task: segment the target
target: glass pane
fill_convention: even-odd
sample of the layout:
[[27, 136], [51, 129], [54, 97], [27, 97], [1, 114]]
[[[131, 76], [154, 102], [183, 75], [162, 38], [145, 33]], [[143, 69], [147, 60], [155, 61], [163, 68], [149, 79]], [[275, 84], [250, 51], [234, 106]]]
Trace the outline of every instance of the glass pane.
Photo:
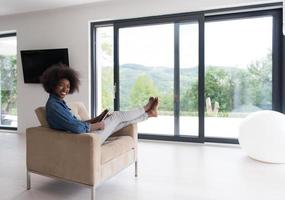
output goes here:
[[139, 133], [154, 134], [174, 135], [173, 99], [174, 71], [174, 24], [164, 24], [162, 25], [154, 25], [125, 28], [121, 28], [119, 31], [119, 41], [120, 89], [120, 110], [128, 110], [136, 107], [145, 105], [149, 96], [158, 96], [160, 100], [159, 117], [155, 118], [151, 118], [144, 122], [138, 124], [138, 129]]
[[0, 101], [1, 101], [0, 105], [1, 111], [1, 126], [13, 127], [17, 127], [17, 110], [16, 103], [17, 95], [16, 91], [17, 81], [17, 66], [16, 62], [17, 48], [17, 44], [16, 37], [2, 37], [0, 40], [0, 72], [1, 76], [0, 77], [1, 97]]
[[242, 119], [250, 113], [260, 110], [267, 109], [272, 109], [272, 16], [261, 17], [210, 22], [205, 23], [205, 62], [206, 66], [205, 75], [205, 136], [215, 137], [234, 138], [238, 138], [238, 128]]
[[179, 51], [180, 55], [179, 59], [180, 63], [180, 127], [180, 135], [185, 135], [198, 136], [198, 89], [198, 63], [199, 59], [198, 55], [199, 51], [199, 30], [198, 23], [188, 23], [186, 24], [181, 24], [179, 34], [180, 32], [179, 38], [180, 36], [179, 45], [180, 49]]
[[114, 27], [111, 26], [107, 27], [101, 27], [96, 29], [96, 40], [97, 44], [96, 49], [96, 56], [97, 74], [97, 78], [98, 97], [99, 97], [97, 101], [98, 109], [98, 114], [106, 108], [107, 108], [111, 111], [114, 110], [114, 102], [113, 104], [114, 95], [113, 82], [114, 84], [113, 78], [114, 80], [113, 71], [113, 28]]

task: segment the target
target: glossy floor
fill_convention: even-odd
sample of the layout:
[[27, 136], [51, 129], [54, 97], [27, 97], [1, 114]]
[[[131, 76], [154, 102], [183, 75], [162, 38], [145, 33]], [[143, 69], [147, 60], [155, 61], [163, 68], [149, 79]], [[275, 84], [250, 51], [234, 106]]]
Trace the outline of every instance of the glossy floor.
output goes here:
[[[96, 200], [191, 200], [250, 200], [254, 199], [263, 200], [285, 200], [285, 164], [269, 164], [256, 161], [248, 158], [238, 145], [195, 144], [189, 143], [175, 143], [161, 142], [139, 141], [139, 174], [138, 178], [134, 178], [134, 166], [131, 166], [114, 177], [108, 180], [99, 186], [96, 191]], [[0, 133], [0, 200], [77, 200], [90, 199], [90, 190], [77, 184], [63, 182], [38, 175], [32, 175], [32, 189], [26, 192], [25, 159], [25, 136], [9, 133]]]

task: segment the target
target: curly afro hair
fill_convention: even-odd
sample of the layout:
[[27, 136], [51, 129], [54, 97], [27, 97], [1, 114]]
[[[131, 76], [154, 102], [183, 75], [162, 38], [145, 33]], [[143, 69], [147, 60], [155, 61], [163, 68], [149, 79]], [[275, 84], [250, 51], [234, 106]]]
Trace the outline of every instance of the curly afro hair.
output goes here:
[[62, 64], [56, 64], [45, 70], [40, 79], [41, 83], [42, 83], [45, 90], [47, 92], [51, 94], [54, 93], [54, 89], [58, 83], [61, 79], [65, 79], [69, 80], [70, 84], [70, 89], [69, 93], [71, 94], [74, 93], [75, 89], [77, 91], [79, 91], [79, 85], [80, 83], [79, 76], [78, 72], [70, 68], [66, 65]]

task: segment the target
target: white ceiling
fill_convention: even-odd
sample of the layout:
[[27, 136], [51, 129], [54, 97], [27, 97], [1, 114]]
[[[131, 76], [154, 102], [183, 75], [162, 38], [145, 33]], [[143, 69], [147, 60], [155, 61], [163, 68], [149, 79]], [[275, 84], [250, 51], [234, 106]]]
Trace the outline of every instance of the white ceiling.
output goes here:
[[35, 11], [53, 9], [63, 7], [73, 6], [77, 5], [91, 3], [96, 2], [109, 1], [107, 0], [0, 0], [0, 16], [3, 15], [8, 15], [22, 13], [30, 12]]

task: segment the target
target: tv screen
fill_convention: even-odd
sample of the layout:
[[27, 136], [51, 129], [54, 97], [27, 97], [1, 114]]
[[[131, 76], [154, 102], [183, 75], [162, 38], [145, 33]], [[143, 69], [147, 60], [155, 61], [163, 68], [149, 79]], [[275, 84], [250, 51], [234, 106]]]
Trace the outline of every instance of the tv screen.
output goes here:
[[68, 54], [68, 50], [67, 48], [64, 48], [60, 49], [56, 49], [34, 50], [22, 50], [21, 53], [21, 57], [23, 70], [24, 78], [24, 83], [40, 83], [40, 77], [45, 70], [55, 64], [61, 63], [67, 65], [68, 67], [69, 63]]

